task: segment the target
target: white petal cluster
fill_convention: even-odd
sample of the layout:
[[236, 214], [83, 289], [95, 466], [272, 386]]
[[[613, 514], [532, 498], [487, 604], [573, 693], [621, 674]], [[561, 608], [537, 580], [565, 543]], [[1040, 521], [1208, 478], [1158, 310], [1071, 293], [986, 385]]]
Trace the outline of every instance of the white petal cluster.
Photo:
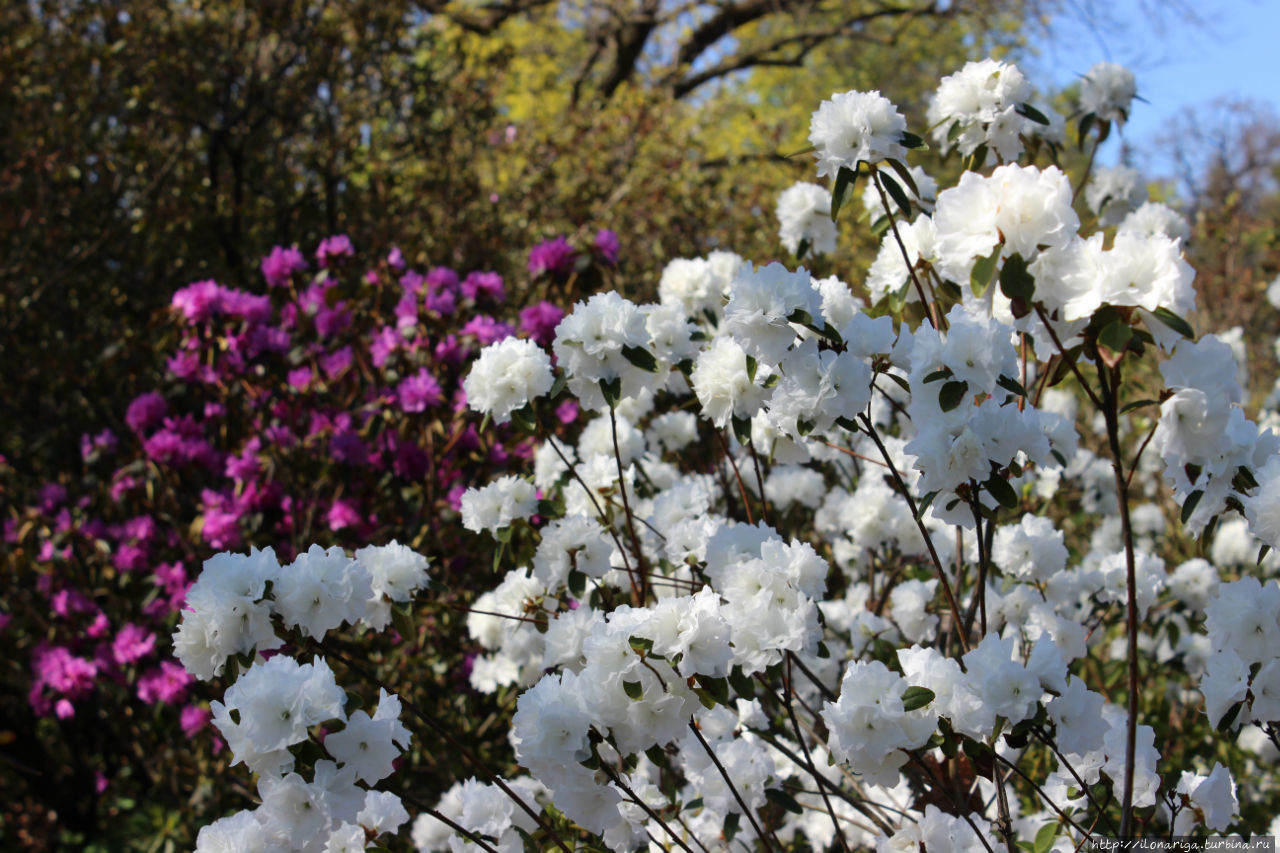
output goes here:
[[787, 250], [794, 255], [798, 253], [801, 242], [808, 242], [808, 252], [814, 255], [829, 254], [835, 252], [837, 231], [835, 224], [830, 218], [831, 204], [831, 193], [823, 187], [808, 182], [797, 182], [779, 195], [775, 213], [779, 223], [779, 239]]
[[811, 119], [809, 141], [814, 147], [818, 165], [817, 175], [835, 178], [841, 168], [855, 169], [859, 163], [875, 164], [887, 159], [903, 160], [907, 152], [900, 140], [906, 131], [906, 121], [893, 104], [877, 91], [867, 92], [850, 91], [836, 94], [821, 104]]
[[636, 397], [646, 390], [654, 391], [665, 381], [661, 372], [650, 372], [636, 365], [627, 354], [629, 350], [648, 350], [652, 344], [644, 312], [634, 303], [613, 292], [593, 295], [587, 302], [579, 302], [557, 327], [553, 351], [568, 380], [569, 387], [585, 408], [595, 411], [607, 410], [608, 404], [601, 387], [604, 382], [619, 382], [621, 398]]
[[[1270, 432], [1263, 433], [1245, 417], [1240, 405], [1242, 390], [1235, 380], [1236, 362], [1231, 347], [1211, 334], [1197, 342], [1185, 341], [1177, 345], [1172, 357], [1161, 366], [1161, 373], [1173, 394], [1162, 403], [1160, 419], [1151, 445], [1166, 462], [1166, 479], [1179, 503], [1185, 503], [1195, 491], [1202, 493], [1188, 521], [1190, 529], [1199, 531], [1234, 492], [1233, 481], [1239, 468], [1260, 469], [1258, 462], [1271, 458], [1278, 442]], [[1267, 488], [1245, 499], [1246, 510], [1252, 506], [1254, 519], [1265, 519], [1266, 513], [1258, 515], [1258, 508], [1266, 505]], [[1256, 529], [1268, 533], [1265, 522]]]
[[1099, 62], [1092, 67], [1082, 80], [1080, 94], [1080, 105], [1083, 113], [1096, 115], [1099, 119], [1121, 123], [1127, 121], [1132, 102], [1137, 92], [1134, 74], [1123, 66], [1108, 62]]
[[1147, 201], [1148, 195], [1146, 186], [1137, 169], [1122, 164], [1113, 167], [1097, 169], [1092, 175], [1085, 191], [1085, 197], [1090, 209], [1099, 216], [1099, 225], [1117, 225]]
[[463, 387], [469, 408], [490, 416], [496, 424], [508, 423], [511, 413], [552, 390], [554, 379], [550, 359], [546, 352], [534, 341], [510, 337], [485, 347], [464, 380]]
[[990, 255], [1000, 245], [1002, 258], [1017, 253], [1029, 262], [1044, 248], [1064, 247], [1074, 238], [1079, 227], [1079, 220], [1072, 206], [1071, 186], [1065, 174], [1055, 167], [1041, 169], [1010, 164], [996, 168], [989, 178], [973, 172], [965, 172], [957, 186], [940, 192], [934, 220], [936, 231], [936, 249], [944, 275], [956, 281], [968, 283], [974, 260]]
[[271, 624], [271, 606], [264, 599], [268, 582], [277, 580], [280, 570], [273, 549], [253, 550], [247, 555], [220, 553], [206, 561], [200, 576], [187, 593], [183, 619], [173, 637], [175, 655], [189, 672], [203, 681], [222, 673], [227, 658], [235, 654], [251, 654], [276, 648], [281, 644]]
[[508, 475], [478, 489], [472, 488], [464, 492], [461, 501], [462, 522], [464, 527], [475, 532], [498, 531], [511, 525], [514, 521], [531, 517], [537, 510], [537, 493], [534, 485], [519, 477]]
[[318, 639], [344, 623], [353, 624], [364, 617], [369, 602], [373, 597], [372, 578], [364, 563], [351, 558], [340, 548], [323, 549], [317, 545], [313, 545], [291, 564], [281, 570], [275, 583], [274, 608], [287, 626], [300, 628], [309, 636]]
[[878, 661], [852, 663], [847, 667], [842, 681], [838, 702], [826, 702], [821, 715], [830, 733], [828, 742], [831, 753], [838, 761], [847, 762], [853, 770], [872, 784], [892, 786], [898, 783], [900, 767], [909, 759], [906, 751], [918, 748], [928, 741], [937, 727], [937, 713], [929, 709], [903, 710], [903, 694], [909, 686], [907, 681]]
[[968, 63], [959, 71], [943, 79], [928, 108], [927, 117], [936, 143], [944, 152], [955, 146], [966, 158], [984, 145], [1005, 161], [1015, 160], [1022, 153], [1023, 145], [1020, 136], [1036, 126], [1016, 110], [1031, 97], [1031, 86], [1017, 66], [991, 59]]

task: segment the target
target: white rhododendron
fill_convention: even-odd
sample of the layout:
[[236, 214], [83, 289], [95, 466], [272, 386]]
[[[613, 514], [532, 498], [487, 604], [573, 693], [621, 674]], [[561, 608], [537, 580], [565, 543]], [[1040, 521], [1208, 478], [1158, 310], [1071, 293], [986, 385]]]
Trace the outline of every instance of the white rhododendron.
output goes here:
[[[1031, 84], [1015, 66], [994, 59], [969, 64], [944, 80], [930, 105], [928, 133], [967, 170], [941, 188], [906, 157], [920, 146], [905, 117], [877, 92], [843, 92], [817, 106], [809, 128], [822, 184], [796, 183], [778, 198], [779, 239], [792, 254], [827, 265], [838, 246], [832, 209], [878, 229], [879, 250], [868, 269], [835, 271], [747, 259], [726, 250], [667, 262], [646, 303], [603, 292], [579, 301], [554, 332], [555, 363], [535, 344], [510, 338], [483, 350], [467, 378], [468, 404], [520, 439], [525, 472], [457, 486], [460, 524], [490, 541], [478, 587], [444, 605], [466, 610], [468, 668], [457, 679], [509, 712], [510, 779], [469, 755], [475, 774], [414, 815], [393, 793], [398, 762], [447, 728], [380, 684], [376, 703], [359, 701], [338, 684], [371, 663], [327, 654], [333, 632], [384, 630], [421, 642], [409, 606], [429, 583], [427, 559], [394, 542], [354, 554], [313, 546], [283, 568], [270, 550], [214, 557], [191, 590], [174, 648], [199, 679], [238, 671], [212, 716], [235, 761], [257, 774], [258, 806], [204, 828], [198, 849], [357, 850], [411, 821], [410, 840], [421, 851], [553, 849], [664, 850], [1074, 850], [1102, 836], [1236, 831], [1263, 811], [1273, 782], [1243, 782], [1280, 734], [1280, 586], [1266, 548], [1280, 545], [1280, 438], [1247, 415], [1242, 333], [1194, 334], [1194, 272], [1183, 255], [1189, 227], [1171, 208], [1146, 202], [1141, 175], [1124, 169], [1069, 175], [1055, 164], [1064, 121], [1030, 106]], [[1072, 130], [1081, 144], [1127, 117], [1136, 86], [1125, 70], [1100, 64], [1085, 78]], [[552, 387], [591, 414], [551, 421]], [[868, 217], [840, 206], [860, 191]]]

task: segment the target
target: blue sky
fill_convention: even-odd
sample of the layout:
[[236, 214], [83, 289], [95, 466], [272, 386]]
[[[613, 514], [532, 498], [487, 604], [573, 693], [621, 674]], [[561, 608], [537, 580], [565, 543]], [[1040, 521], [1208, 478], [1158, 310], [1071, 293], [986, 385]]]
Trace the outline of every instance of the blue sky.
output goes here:
[[[1135, 72], [1139, 94], [1150, 103], [1136, 103], [1124, 137], [1141, 151], [1160, 132], [1164, 121], [1188, 106], [1210, 102], [1220, 97], [1247, 98], [1265, 102], [1280, 111], [1280, 0], [1074, 0], [1067, 0], [1068, 13], [1055, 20], [1048, 37], [1036, 40], [1042, 56], [1028, 66], [1029, 76], [1039, 84], [1067, 85], [1097, 61], [1119, 62]], [[1118, 144], [1110, 142], [1102, 160], [1111, 162], [1118, 156]]]

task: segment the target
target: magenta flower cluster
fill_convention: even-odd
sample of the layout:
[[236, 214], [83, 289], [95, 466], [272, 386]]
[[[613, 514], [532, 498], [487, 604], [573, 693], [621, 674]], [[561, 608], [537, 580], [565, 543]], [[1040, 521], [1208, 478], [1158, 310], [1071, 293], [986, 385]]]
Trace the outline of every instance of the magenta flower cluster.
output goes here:
[[[203, 560], [217, 551], [271, 545], [282, 559], [292, 559], [298, 543], [321, 541], [350, 548], [436, 530], [432, 551], [465, 571], [466, 551], [443, 542], [465, 487], [530, 457], [531, 445], [521, 434], [493, 428], [479, 434], [477, 419], [468, 415], [461, 381], [481, 347], [516, 334], [548, 344], [564, 310], [547, 302], [511, 306], [505, 277], [489, 269], [461, 274], [445, 266], [418, 266], [400, 248], [361, 269], [352, 240], [341, 234], [324, 240], [309, 262], [297, 248], [276, 247], [261, 261], [262, 292], [250, 292], [211, 281], [197, 281], [177, 291], [170, 302], [178, 338], [163, 358], [167, 376], [158, 387], [134, 398], [122, 412], [126, 433], [106, 429], [81, 439], [86, 476], [44, 484], [3, 527], [4, 545], [31, 557], [30, 612], [47, 612], [47, 625], [25, 626], [17, 612], [0, 612], [0, 638], [32, 638], [19, 655], [30, 660], [28, 699], [35, 714], [74, 720], [86, 700], [172, 706], [174, 720], [190, 738], [205, 728], [210, 712], [181, 667], [171, 661], [170, 638], [186, 593]], [[563, 240], [535, 248], [553, 275], [580, 255]], [[617, 237], [605, 231], [583, 256], [607, 264], [617, 260]], [[571, 405], [557, 413], [567, 423], [577, 416]]]

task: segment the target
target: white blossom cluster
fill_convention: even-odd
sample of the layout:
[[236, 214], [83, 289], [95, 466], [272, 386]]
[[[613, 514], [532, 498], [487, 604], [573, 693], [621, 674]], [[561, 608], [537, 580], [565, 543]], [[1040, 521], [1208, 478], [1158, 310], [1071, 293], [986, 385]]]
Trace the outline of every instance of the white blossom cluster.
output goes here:
[[[259, 806], [204, 826], [197, 839], [197, 853], [250, 850], [319, 853], [364, 850], [379, 834], [394, 834], [410, 818], [397, 794], [369, 788], [392, 774], [394, 762], [410, 744], [411, 734], [400, 721], [400, 699], [382, 689], [374, 713], [349, 707], [349, 697], [322, 656], [304, 664], [287, 654], [261, 655], [283, 645], [273, 626], [273, 616], [286, 628], [317, 640], [346, 623], [380, 630], [389, 622], [392, 603], [407, 602], [427, 581], [427, 559], [398, 543], [361, 549], [353, 559], [340, 550], [313, 547], [287, 566], [279, 565], [271, 548], [243, 555], [224, 553], [209, 559], [188, 597], [188, 607], [174, 639], [176, 653], [190, 673], [203, 680], [222, 673], [229, 656], [251, 659], [220, 701], [211, 702], [213, 722], [232, 752], [232, 765], [243, 764], [258, 777]], [[322, 748], [327, 758], [311, 761], [309, 782], [298, 769], [298, 750], [322, 725], [327, 731]]]
[[[1247, 517], [1222, 520], [1214, 560], [1244, 564], [1253, 536], [1280, 543], [1280, 446], [1242, 415], [1234, 352], [1215, 336], [1189, 340], [1181, 318], [1194, 309], [1193, 273], [1181, 254], [1188, 226], [1170, 207], [1148, 202], [1136, 172], [1096, 172], [1085, 195], [1098, 220], [1081, 224], [1063, 171], [1016, 163], [1030, 134], [1055, 135], [1027, 105], [1031, 87], [1015, 66], [987, 60], [946, 79], [931, 108], [937, 140], [968, 155], [984, 145], [1005, 163], [944, 189], [906, 163], [906, 122], [879, 93], [845, 93], [822, 104], [810, 125], [821, 176], [838, 185], [863, 163], [914, 187], [887, 228], [881, 182], [861, 190], [870, 219], [886, 228], [880, 252], [862, 283], [872, 304], [917, 304], [915, 325], [871, 310], [846, 282], [773, 263], [759, 267], [727, 251], [667, 264], [656, 304], [637, 305], [610, 293], [579, 303], [557, 331], [558, 370], [593, 417], [573, 439], [548, 438], [537, 451], [533, 484], [509, 478], [467, 493], [463, 514], [469, 527], [516, 538], [550, 497], [566, 508], [539, 529], [532, 558], [479, 598], [467, 626], [481, 648], [470, 678], [477, 690], [522, 687], [511, 734], [529, 803], [546, 803], [617, 852], [648, 843], [758, 841], [766, 803], [792, 802], [767, 832], [826, 848], [836, 837], [880, 850], [972, 850], [1002, 824], [992, 776], [973, 782], [984, 805], [964, 820], [916, 799], [926, 762], [943, 763], [958, 743], [977, 744], [1013, 764], [1033, 732], [1055, 745], [1038, 813], [1010, 804], [1009, 827], [1027, 842], [1059, 814], [1090, 810], [1090, 786], [1131, 787], [1134, 807], [1160, 806], [1179, 829], [1225, 830], [1238, 810], [1228, 770], [1185, 771], [1175, 791], [1162, 791], [1156, 731], [1111, 703], [1082, 660], [1125, 660], [1126, 638], [1098, 630], [1095, 613], [1124, 611], [1132, 594], [1140, 626], [1138, 648], [1161, 664], [1177, 660], [1202, 680], [1212, 716], [1243, 700], [1265, 707], [1265, 678], [1234, 662], [1232, 644], [1215, 639], [1219, 570], [1200, 557], [1169, 568], [1158, 554], [1169, 523], [1158, 502], [1162, 471], [1193, 532], [1232, 506]], [[1077, 396], [1053, 386], [1085, 342], [1112, 358], [1147, 343], [1169, 355], [1159, 369], [1167, 386], [1146, 455], [1134, 459], [1123, 526], [1112, 458], [1081, 444], [1076, 425], [1107, 430], [1100, 410], [1090, 423]], [[780, 240], [789, 251], [833, 252], [832, 193], [801, 182], [779, 198]], [[474, 780], [453, 788], [440, 808], [470, 830], [513, 846], [515, 827], [530, 831], [523, 813]], [[1082, 553], [1068, 550], [1062, 528], [1025, 508], [1063, 495], [1097, 518]], [[1122, 74], [1096, 68], [1085, 89], [1096, 119], [1123, 120], [1133, 89]], [[899, 810], [872, 821], [840, 797], [823, 796], [854, 779], [857, 796]], [[420, 850], [444, 850], [444, 824], [424, 817], [414, 830]], [[784, 701], [761, 690], [784, 675], [785, 689], [806, 722], [790, 725]], [[878, 573], [886, 559], [920, 567], [891, 581]], [[686, 466], [690, 453], [719, 459], [711, 469]], [[1210, 638], [1197, 630], [1208, 609]], [[1103, 317], [1120, 331], [1099, 334]], [[984, 566], [981, 584], [965, 568]]]
[[[1151, 720], [1122, 707], [1133, 663], [1169, 671], [1167, 703], [1224, 729], [1244, 727], [1274, 738], [1280, 719], [1280, 585], [1269, 579], [1280, 563], [1255, 557], [1258, 542], [1280, 547], [1280, 438], [1244, 417], [1239, 335], [1195, 337], [1184, 318], [1195, 309], [1194, 274], [1182, 254], [1189, 227], [1170, 207], [1148, 202], [1138, 174], [1117, 168], [1075, 182], [1057, 167], [1018, 162], [1060, 138], [1063, 121], [1028, 106], [1032, 86], [1014, 65], [986, 59], [945, 78], [929, 110], [938, 148], [959, 150], [973, 169], [944, 189], [904, 160], [917, 142], [901, 113], [876, 91], [836, 94], [815, 111], [809, 131], [824, 185], [798, 183], [778, 198], [779, 240], [793, 254], [833, 254], [838, 234], [831, 216], [859, 179], [870, 224], [884, 229], [875, 263], [854, 283], [723, 251], [669, 262], [648, 305], [606, 292], [579, 302], [556, 330], [553, 362], [535, 343], [510, 339], [484, 349], [465, 383], [469, 404], [498, 424], [513, 419], [540, 436], [530, 477], [504, 476], [462, 494], [462, 525], [497, 539], [501, 581], [475, 598], [466, 628], [478, 648], [469, 683], [484, 694], [519, 689], [508, 738], [525, 776], [460, 782], [412, 826], [419, 851], [524, 850], [546, 817], [612, 851], [789, 846], [910, 851], [1078, 849], [1091, 821], [1123, 799], [1175, 833], [1232, 830], [1246, 795], [1223, 762], [1175, 768]], [[322, 658], [303, 665], [280, 654], [250, 666], [213, 711], [235, 758], [260, 775], [261, 808], [206, 828], [205, 847], [350, 849], [409, 818], [371, 790], [409, 741], [396, 697], [383, 694], [373, 714], [352, 709]], [[207, 679], [230, 658], [280, 648], [275, 622], [313, 639], [346, 624], [379, 627], [426, 580], [424, 560], [394, 546], [346, 555], [314, 548], [283, 569], [270, 551], [215, 558], [194, 588], [175, 643], [187, 668]], [[1090, 122], [1125, 121], [1136, 89], [1128, 71], [1100, 64], [1081, 85], [1081, 141]], [[590, 415], [577, 426], [548, 428], [536, 415], [564, 387]], [[318, 724], [333, 728], [308, 783], [295, 769], [297, 748]], [[1189, 532], [1217, 531], [1201, 557], [1165, 547], [1177, 512]], [[1151, 398], [1131, 400], [1130, 364], [1160, 360]], [[1096, 216], [1076, 213], [1073, 184]]]

